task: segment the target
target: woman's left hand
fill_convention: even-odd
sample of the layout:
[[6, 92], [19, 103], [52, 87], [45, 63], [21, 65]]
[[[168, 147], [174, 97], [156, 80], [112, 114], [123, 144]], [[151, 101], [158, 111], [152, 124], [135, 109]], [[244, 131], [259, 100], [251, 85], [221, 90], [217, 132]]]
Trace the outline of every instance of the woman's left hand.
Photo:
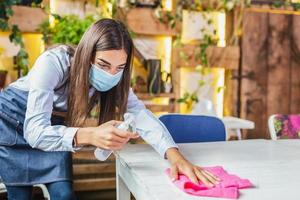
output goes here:
[[167, 151], [167, 157], [170, 162], [171, 166], [171, 171], [170, 175], [173, 182], [174, 181], [178, 179], [178, 174], [180, 173], [185, 175], [194, 183], [198, 185], [199, 181], [203, 182], [206, 186], [211, 187], [219, 183], [220, 179], [214, 175], [202, 168], [191, 163], [184, 158], [177, 149], [173, 148], [172, 148]]

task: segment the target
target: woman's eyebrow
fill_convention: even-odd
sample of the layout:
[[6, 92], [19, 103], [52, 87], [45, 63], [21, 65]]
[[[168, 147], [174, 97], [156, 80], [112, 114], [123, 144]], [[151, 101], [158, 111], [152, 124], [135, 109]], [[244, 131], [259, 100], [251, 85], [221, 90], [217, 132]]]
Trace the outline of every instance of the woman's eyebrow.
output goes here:
[[[96, 58], [99, 60], [109, 65], [110, 65], [112, 64], [107, 61], [103, 59], [99, 58]], [[117, 66], [122, 66], [127, 64], [125, 63], [121, 64]]]
[[118, 67], [126, 65], [126, 63], [122, 64], [117, 66], [120, 66]]
[[107, 61], [103, 59], [100, 58], [96, 58], [99, 60], [109, 65], [110, 65], [112, 64]]

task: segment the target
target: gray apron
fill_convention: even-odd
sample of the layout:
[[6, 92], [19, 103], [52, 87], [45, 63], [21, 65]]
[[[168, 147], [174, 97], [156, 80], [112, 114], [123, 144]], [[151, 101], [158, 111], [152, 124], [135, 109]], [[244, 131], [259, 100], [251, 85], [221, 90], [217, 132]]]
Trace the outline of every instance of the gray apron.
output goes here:
[[[9, 186], [18, 186], [48, 183], [60, 181], [72, 180], [72, 159], [71, 152], [48, 152], [33, 148], [27, 143], [23, 136], [23, 125], [25, 117], [27, 102], [28, 92], [11, 87], [8, 87], [0, 92], [0, 176], [5, 184]], [[61, 125], [64, 123], [64, 119], [60, 117], [56, 117], [52, 116], [51, 121], [52, 125]]]

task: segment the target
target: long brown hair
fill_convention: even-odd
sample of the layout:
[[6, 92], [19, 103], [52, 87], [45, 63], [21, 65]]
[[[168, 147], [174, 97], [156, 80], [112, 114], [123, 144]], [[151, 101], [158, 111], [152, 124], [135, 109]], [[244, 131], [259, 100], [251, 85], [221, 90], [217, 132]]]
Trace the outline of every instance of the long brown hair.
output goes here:
[[[101, 19], [90, 26], [84, 34], [77, 47], [72, 61], [70, 70], [69, 91], [68, 103], [67, 124], [70, 126], [76, 126], [78, 127], [83, 126], [86, 119], [89, 113], [95, 104], [98, 103], [100, 109], [99, 124], [113, 119], [120, 120], [127, 109], [127, 103], [130, 84], [130, 78], [132, 62], [133, 47], [133, 43], [129, 33], [124, 25], [119, 21], [111, 19]], [[119, 83], [109, 91], [103, 92], [96, 91], [93, 96], [89, 99], [89, 91], [90, 87], [89, 78], [89, 71], [91, 66], [91, 62], [95, 55], [96, 51], [115, 50], [121, 50], [123, 48], [127, 55], [127, 60], [123, 75]]]

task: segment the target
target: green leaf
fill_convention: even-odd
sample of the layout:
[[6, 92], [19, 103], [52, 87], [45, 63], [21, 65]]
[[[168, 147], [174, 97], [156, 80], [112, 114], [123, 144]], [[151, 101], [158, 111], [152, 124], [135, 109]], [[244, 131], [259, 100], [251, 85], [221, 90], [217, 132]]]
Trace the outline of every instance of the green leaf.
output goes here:
[[196, 104], [199, 100], [198, 101], [198, 96], [196, 92], [194, 92], [190, 97], [190, 98], [192, 102], [196, 102]]
[[225, 86], [219, 86], [217, 89], [217, 93], [219, 93], [225, 89]]
[[207, 83], [203, 80], [199, 80], [198, 85], [199, 83], [199, 87], [202, 87]]
[[179, 98], [177, 101], [177, 103], [186, 103], [186, 99], [182, 98]]

